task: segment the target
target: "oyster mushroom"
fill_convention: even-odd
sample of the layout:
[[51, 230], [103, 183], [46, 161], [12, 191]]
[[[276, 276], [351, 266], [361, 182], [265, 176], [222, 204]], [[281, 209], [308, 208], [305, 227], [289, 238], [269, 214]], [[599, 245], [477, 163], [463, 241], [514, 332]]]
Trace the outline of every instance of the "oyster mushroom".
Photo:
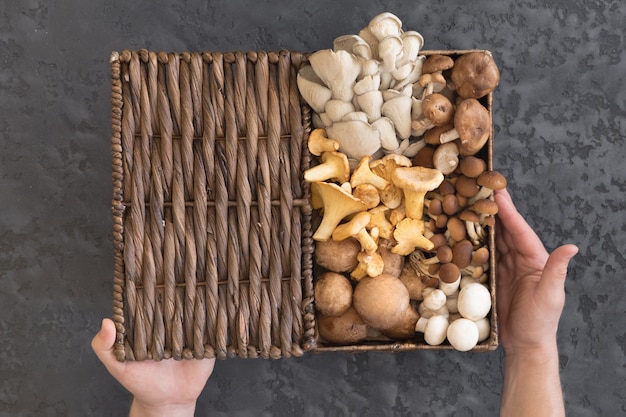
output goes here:
[[347, 158], [359, 160], [364, 156], [375, 154], [381, 147], [380, 133], [376, 128], [367, 123], [360, 120], [350, 120], [334, 123], [325, 129], [330, 137], [336, 138], [340, 145], [340, 151], [346, 154]]
[[315, 73], [332, 92], [332, 98], [350, 102], [354, 94], [353, 87], [355, 82], [361, 71], [361, 64], [357, 57], [351, 53], [343, 50], [335, 51], [328, 49], [314, 52], [309, 58], [309, 62]]

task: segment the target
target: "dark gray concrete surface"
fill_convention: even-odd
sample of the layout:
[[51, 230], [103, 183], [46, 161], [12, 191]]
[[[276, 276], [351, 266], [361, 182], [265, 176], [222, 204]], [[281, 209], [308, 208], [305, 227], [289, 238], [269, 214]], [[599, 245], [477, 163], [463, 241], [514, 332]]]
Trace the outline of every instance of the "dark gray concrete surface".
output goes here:
[[[495, 167], [509, 177], [509, 188], [519, 208], [550, 249], [568, 241], [580, 245], [580, 254], [573, 260], [566, 286], [567, 300], [558, 335], [562, 381], [567, 410], [570, 416], [617, 416], [626, 414], [625, 247], [626, 137], [626, 43], [625, 38], [626, 4], [622, 0], [600, 1], [539, 0], [517, 1], [298, 1], [230, 0], [213, 1], [31, 0], [0, 0], [0, 416], [117, 416], [125, 414], [131, 398], [101, 366], [88, 345], [102, 318], [112, 313], [112, 284], [109, 54], [115, 50], [146, 48], [157, 51], [286, 49], [308, 51], [330, 47], [333, 37], [356, 31], [380, 11], [391, 11], [403, 19], [404, 27], [420, 31], [426, 39], [425, 49], [491, 49], [501, 68], [502, 80], [495, 97]], [[220, 361], [198, 403], [198, 416], [490, 416], [498, 413], [502, 380], [502, 349], [491, 353], [425, 352], [406, 353], [308, 354], [301, 358]]]

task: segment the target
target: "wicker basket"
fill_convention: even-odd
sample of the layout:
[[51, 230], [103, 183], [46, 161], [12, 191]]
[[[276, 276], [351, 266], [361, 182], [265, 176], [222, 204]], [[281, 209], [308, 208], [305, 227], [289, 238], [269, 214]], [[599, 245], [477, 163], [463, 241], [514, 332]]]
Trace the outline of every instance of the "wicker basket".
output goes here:
[[298, 68], [306, 59], [303, 54], [284, 51], [273, 53], [154, 53], [142, 50], [117, 53], [111, 55], [113, 126], [112, 138], [114, 243], [115, 257], [114, 282], [114, 318], [117, 328], [116, 356], [121, 360], [176, 358], [278, 357], [299, 356], [314, 344], [314, 316], [312, 306], [312, 268], [311, 211], [307, 188], [300, 173], [310, 165], [306, 142], [310, 114], [301, 102], [295, 81]]
[[[307, 55], [298, 52], [158, 53], [141, 50], [112, 53], [112, 133], [114, 248], [114, 319], [117, 328], [116, 355], [119, 360], [251, 357], [276, 358], [303, 355], [305, 351], [324, 352], [403, 351], [429, 349], [451, 349], [450, 345], [430, 346], [418, 339], [409, 341], [375, 341], [349, 346], [330, 345], [320, 341], [315, 326], [312, 218], [308, 185], [302, 180], [302, 172], [310, 166], [311, 158], [306, 147], [312, 112], [299, 95], [296, 83], [297, 70], [307, 62]], [[491, 251], [490, 286], [492, 297], [491, 336], [486, 340], [472, 350], [489, 351], [498, 347], [495, 299], [495, 257], [494, 230], [488, 231]], [[492, 135], [481, 155], [492, 169]], [[470, 51], [423, 51], [425, 55], [436, 53], [456, 56]], [[482, 100], [492, 114], [492, 94]]]

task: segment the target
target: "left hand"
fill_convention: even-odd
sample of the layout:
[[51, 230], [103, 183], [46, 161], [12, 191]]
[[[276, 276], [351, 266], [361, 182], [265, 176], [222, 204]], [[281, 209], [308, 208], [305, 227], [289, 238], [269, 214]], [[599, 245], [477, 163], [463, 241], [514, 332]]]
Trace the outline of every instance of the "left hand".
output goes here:
[[[101, 329], [94, 337], [91, 344], [93, 350], [112, 376], [134, 395], [134, 399], [130, 415], [193, 415], [196, 401], [203, 389], [214, 368], [215, 359], [189, 360], [183, 360], [179, 361], [171, 359], [159, 361], [131, 361], [121, 362], [116, 359], [113, 349], [116, 335], [116, 330], [113, 321], [109, 319], [103, 319]], [[144, 412], [132, 413], [140, 409]]]

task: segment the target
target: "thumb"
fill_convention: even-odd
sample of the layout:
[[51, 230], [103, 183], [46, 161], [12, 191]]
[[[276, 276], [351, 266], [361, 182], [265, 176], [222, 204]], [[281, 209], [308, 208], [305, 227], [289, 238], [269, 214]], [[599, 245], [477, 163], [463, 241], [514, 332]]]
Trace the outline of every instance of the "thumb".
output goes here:
[[113, 357], [113, 350], [116, 334], [115, 326], [112, 320], [105, 318], [102, 322], [100, 331], [93, 337], [91, 344], [93, 350], [102, 362], [106, 364], [108, 361], [109, 357]]
[[539, 293], [544, 295], [549, 299], [557, 298], [554, 296], [560, 294], [564, 291], [564, 286], [567, 274], [567, 269], [569, 262], [578, 252], [577, 246], [570, 244], [566, 244], [555, 249], [549, 256], [543, 271], [541, 280], [538, 286]]

